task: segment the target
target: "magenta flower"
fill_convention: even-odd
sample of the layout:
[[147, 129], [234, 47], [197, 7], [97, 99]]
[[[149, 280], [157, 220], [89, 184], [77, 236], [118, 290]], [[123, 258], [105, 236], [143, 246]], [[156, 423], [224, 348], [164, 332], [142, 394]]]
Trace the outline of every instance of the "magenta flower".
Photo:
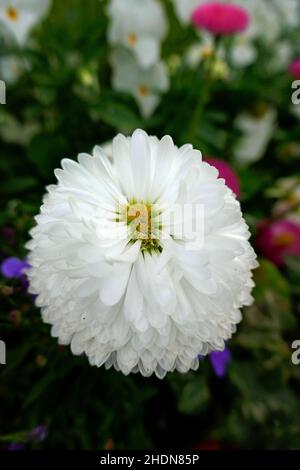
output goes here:
[[15, 243], [15, 239], [16, 233], [15, 229], [12, 227], [7, 226], [2, 229], [2, 234], [4, 238], [5, 238], [8, 243], [13, 244]]
[[238, 198], [240, 197], [240, 186], [238, 178], [236, 174], [228, 163], [220, 159], [208, 157], [205, 157], [204, 160], [208, 163], [216, 168], [219, 172], [219, 177], [224, 179], [227, 186], [235, 193]]
[[39, 425], [32, 429], [31, 431], [19, 433], [19, 437], [21, 442], [11, 442], [8, 447], [7, 450], [21, 450], [25, 449], [25, 445], [24, 443], [32, 442], [33, 443], [40, 443], [44, 441], [47, 437], [48, 433], [47, 427], [43, 425]]
[[231, 355], [230, 351], [227, 347], [222, 351], [213, 351], [209, 356], [210, 361], [215, 372], [216, 376], [221, 378], [225, 376], [230, 362], [231, 362]]
[[297, 79], [300, 79], [300, 58], [297, 58], [291, 63], [289, 67], [289, 71], [292, 76]]
[[250, 19], [247, 10], [240, 6], [232, 3], [222, 3], [218, 1], [214, 1], [210, 2], [207, 2], [199, 6], [193, 11], [191, 19], [194, 26], [198, 28], [202, 28], [216, 35], [231, 35], [243, 31], [248, 27]]
[[14, 442], [10, 444], [9, 445], [7, 449], [8, 450], [17, 451], [24, 450], [25, 448], [24, 444], [16, 442]]
[[33, 430], [28, 433], [27, 438], [30, 441], [36, 442], [40, 442], [44, 441], [47, 437], [48, 433], [46, 426], [42, 425], [36, 426]]
[[29, 265], [26, 259], [22, 260], [16, 257], [9, 257], [2, 262], [1, 267], [1, 271], [3, 276], [7, 278], [16, 278], [21, 279], [24, 275], [24, 270], [29, 267]]
[[288, 255], [295, 255], [300, 256], [300, 226], [293, 221], [285, 220], [280, 220], [270, 223], [264, 222], [260, 228], [256, 240], [256, 245], [261, 254], [278, 266], [284, 265], [284, 258]]

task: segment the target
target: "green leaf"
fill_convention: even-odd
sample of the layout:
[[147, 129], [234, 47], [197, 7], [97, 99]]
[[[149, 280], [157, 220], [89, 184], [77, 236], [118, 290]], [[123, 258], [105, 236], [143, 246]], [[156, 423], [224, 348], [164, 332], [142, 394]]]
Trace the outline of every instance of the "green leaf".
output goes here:
[[130, 133], [139, 127], [142, 127], [142, 122], [140, 118], [127, 106], [123, 104], [108, 100], [103, 100], [97, 108], [97, 112], [101, 120], [105, 123], [111, 126], [124, 133]]
[[264, 259], [261, 259], [259, 268], [254, 273], [254, 279], [256, 286], [254, 290], [254, 296], [257, 303], [263, 307], [263, 309], [273, 321], [280, 328], [288, 330], [295, 326], [295, 319], [292, 314], [291, 289], [287, 280], [277, 268], [274, 264]]
[[242, 200], [247, 201], [252, 198], [258, 193], [263, 191], [270, 181], [270, 175], [265, 172], [260, 171], [249, 168], [240, 168], [238, 171], [238, 175], [240, 182], [242, 190]]
[[179, 411], [185, 414], [197, 414], [201, 412], [205, 408], [208, 403], [209, 399], [209, 391], [206, 383], [204, 378], [196, 377], [185, 385], [182, 390], [179, 396], [178, 407]]
[[35, 164], [40, 174], [48, 179], [50, 174], [52, 174], [54, 169], [58, 166], [62, 158], [66, 157], [68, 154], [68, 145], [65, 139], [61, 135], [49, 134], [44, 133], [37, 136], [32, 140], [27, 150], [27, 154], [30, 161]]
[[16, 193], [21, 193], [29, 190], [34, 188], [38, 185], [38, 181], [35, 178], [31, 177], [16, 177], [16, 178], [8, 180], [3, 183], [2, 184], [0, 188], [0, 192], [7, 195], [16, 195]]

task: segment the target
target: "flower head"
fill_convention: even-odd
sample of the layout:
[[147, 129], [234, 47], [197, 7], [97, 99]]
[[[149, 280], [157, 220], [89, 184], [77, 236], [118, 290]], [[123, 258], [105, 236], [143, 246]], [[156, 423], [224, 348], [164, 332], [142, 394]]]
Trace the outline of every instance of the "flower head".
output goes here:
[[43, 425], [38, 425], [27, 434], [27, 440], [30, 441], [38, 443], [38, 442], [42, 442], [47, 438], [48, 432], [47, 427]]
[[8, 450], [14, 451], [18, 451], [25, 450], [25, 445], [23, 443], [13, 442], [11, 443], [10, 443], [7, 449]]
[[289, 67], [289, 71], [292, 76], [297, 79], [300, 79], [300, 58], [297, 58], [291, 63]]
[[250, 18], [246, 9], [238, 5], [232, 4], [222, 3], [218, 1], [214, 1], [210, 2], [207, 2], [195, 8], [192, 14], [191, 20], [194, 25], [199, 28], [202, 28], [216, 35], [231, 35], [245, 30], [248, 26]]
[[174, 4], [174, 8], [176, 15], [181, 23], [186, 24], [189, 22], [191, 15], [194, 9], [199, 5], [200, 1], [201, 0], [172, 0], [173, 4]]
[[238, 178], [236, 174], [228, 163], [220, 159], [208, 157], [206, 157], [205, 160], [208, 163], [213, 166], [217, 169], [219, 173], [219, 177], [224, 179], [226, 184], [236, 195], [238, 198], [240, 195], [240, 186]]
[[50, 0], [0, 0], [0, 21], [13, 35], [19, 43], [23, 45], [26, 41], [29, 33], [32, 28], [47, 12], [51, 3]]
[[219, 377], [224, 377], [227, 371], [229, 363], [231, 362], [231, 355], [230, 351], [227, 347], [222, 351], [214, 351], [210, 354], [209, 358], [214, 370], [215, 374]]
[[112, 81], [113, 87], [117, 90], [129, 93], [134, 97], [138, 104], [141, 112], [144, 117], [149, 117], [153, 112], [159, 103], [160, 99], [160, 94], [167, 91], [169, 87], [169, 79], [165, 65], [161, 61], [146, 69], [139, 66], [129, 52], [119, 50], [115, 50], [111, 57], [111, 61], [113, 68], [113, 74]]
[[162, 379], [168, 370], [184, 372], [198, 367], [198, 354], [206, 355], [213, 350], [222, 350], [225, 342], [232, 334], [241, 318], [240, 307], [252, 303], [252, 268], [256, 267], [256, 256], [248, 241], [249, 230], [242, 216], [239, 203], [218, 175], [217, 170], [201, 160], [201, 154], [190, 145], [177, 148], [169, 135], [162, 138], [150, 137], [143, 131], [137, 129], [129, 139], [119, 134], [113, 141], [111, 162], [100, 147], [95, 147], [92, 155], [80, 154], [77, 162], [67, 159], [62, 160], [62, 168], [55, 171], [58, 183], [49, 187], [40, 213], [36, 218], [37, 225], [31, 231], [32, 240], [28, 243], [30, 268], [29, 274], [31, 293], [37, 294], [36, 304], [42, 307], [43, 320], [52, 324], [52, 335], [58, 337], [60, 344], [70, 344], [73, 354], [86, 354], [92, 365], [114, 367], [126, 374], [140, 371], [145, 377], [154, 373]]
[[108, 12], [111, 20], [109, 25], [108, 38], [113, 45], [120, 45], [131, 50], [136, 58], [141, 67], [149, 67], [158, 62], [160, 53], [160, 43], [166, 34], [167, 28], [167, 21], [161, 4], [156, 0], [112, 0], [109, 4]]
[[256, 114], [243, 113], [238, 115], [235, 121], [235, 125], [241, 133], [241, 135], [236, 144], [234, 151], [234, 156], [237, 161], [242, 164], [250, 164], [262, 158], [267, 149], [276, 127], [277, 114], [276, 109], [263, 105]]
[[272, 261], [276, 265], [280, 266], [284, 265], [284, 260], [285, 256], [292, 255], [300, 256], [300, 225], [292, 221], [286, 220], [279, 220], [271, 223], [263, 223], [258, 233], [256, 240], [256, 245], [261, 254]]
[[16, 257], [9, 257], [4, 260], [1, 265], [1, 271], [3, 276], [7, 278], [16, 278], [20, 279], [24, 276], [24, 272], [29, 266], [27, 260], [22, 260]]
[[24, 70], [27, 66], [27, 63], [23, 60], [13, 55], [8, 55], [0, 58], [0, 74], [1, 78], [5, 81], [5, 83], [13, 85], [19, 78]]

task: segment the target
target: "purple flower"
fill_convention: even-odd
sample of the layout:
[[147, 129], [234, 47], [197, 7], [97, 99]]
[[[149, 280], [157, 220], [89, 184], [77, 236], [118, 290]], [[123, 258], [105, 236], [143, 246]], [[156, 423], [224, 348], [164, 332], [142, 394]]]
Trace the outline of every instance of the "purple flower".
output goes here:
[[24, 270], [29, 267], [29, 265], [26, 259], [22, 260], [16, 257], [9, 257], [2, 262], [1, 267], [1, 271], [3, 276], [7, 278], [15, 278], [20, 279], [24, 278]]
[[47, 437], [48, 433], [46, 426], [42, 425], [36, 426], [33, 430], [28, 433], [27, 438], [30, 441], [36, 442], [36, 443], [44, 441]]
[[231, 360], [231, 355], [230, 351], [227, 347], [222, 351], [215, 351], [210, 354], [209, 358], [215, 373], [217, 377], [224, 377], [226, 374], [228, 367], [229, 364]]
[[7, 449], [8, 450], [16, 451], [23, 450], [24, 450], [25, 446], [23, 445], [25, 444], [15, 442], [11, 443]]

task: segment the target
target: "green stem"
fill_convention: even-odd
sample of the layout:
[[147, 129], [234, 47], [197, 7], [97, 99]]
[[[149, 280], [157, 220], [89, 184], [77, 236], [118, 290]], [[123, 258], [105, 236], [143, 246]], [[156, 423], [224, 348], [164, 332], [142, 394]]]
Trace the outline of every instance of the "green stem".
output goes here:
[[200, 88], [201, 92], [197, 101], [196, 105], [190, 124], [187, 134], [187, 142], [194, 144], [196, 144], [197, 140], [197, 133], [204, 116], [206, 106], [210, 99], [212, 85], [214, 80], [213, 73], [213, 65], [214, 65], [220, 43], [221, 38], [216, 35], [214, 43], [213, 54], [206, 60], [204, 64], [205, 74], [205, 79], [203, 82], [203, 86]]

